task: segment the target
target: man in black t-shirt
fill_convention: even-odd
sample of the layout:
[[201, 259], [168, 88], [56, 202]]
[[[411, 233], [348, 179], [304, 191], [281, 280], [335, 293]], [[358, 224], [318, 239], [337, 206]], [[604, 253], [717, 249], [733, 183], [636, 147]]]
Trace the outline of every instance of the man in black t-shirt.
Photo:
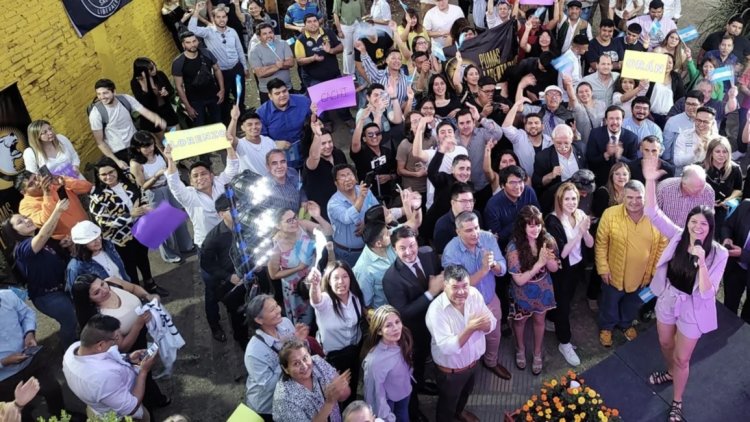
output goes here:
[[700, 50], [698, 58], [699, 63], [706, 51], [718, 50], [722, 39], [726, 35], [730, 35], [734, 37], [734, 44], [733, 53], [741, 62], [746, 59], [750, 59], [750, 40], [742, 36], [743, 22], [741, 17], [738, 15], [730, 18], [725, 27], [725, 31], [719, 31], [709, 34], [703, 43]]
[[[333, 173], [334, 166], [347, 163], [345, 154], [335, 146], [330, 131], [324, 128], [321, 122], [317, 121], [311, 124], [314, 137], [303, 170], [303, 187], [308, 199], [319, 204], [327, 204], [329, 200], [337, 190], [334, 180]], [[327, 206], [321, 206], [321, 216], [328, 221]]]
[[585, 60], [587, 65], [583, 72], [584, 76], [592, 73], [596, 71], [599, 58], [601, 55], [606, 54], [610, 56], [612, 60], [612, 71], [620, 71], [624, 57], [624, 46], [619, 43], [613, 41], [615, 26], [614, 22], [610, 19], [603, 19], [600, 24], [598, 34], [594, 39], [590, 41], [588, 50], [585, 56]]
[[172, 72], [178, 94], [185, 108], [195, 127], [221, 122], [221, 110], [219, 105], [223, 102], [225, 89], [222, 73], [213, 54], [209, 51], [198, 47], [198, 38], [191, 32], [185, 32], [180, 36], [184, 50], [172, 63]]

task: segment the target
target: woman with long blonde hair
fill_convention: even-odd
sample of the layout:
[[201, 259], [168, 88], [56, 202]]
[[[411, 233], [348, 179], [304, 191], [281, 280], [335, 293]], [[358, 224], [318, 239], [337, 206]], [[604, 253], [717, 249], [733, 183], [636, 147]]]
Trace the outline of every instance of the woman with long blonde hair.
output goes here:
[[706, 181], [713, 189], [715, 193], [715, 209], [716, 239], [719, 239], [721, 228], [726, 218], [728, 208], [736, 205], [742, 196], [743, 182], [740, 166], [731, 159], [732, 151], [731, 146], [727, 138], [722, 136], [716, 136], [708, 142], [706, 156], [701, 165], [706, 170]]
[[32, 173], [38, 173], [40, 167], [45, 166], [54, 174], [78, 178], [83, 178], [79, 172], [80, 159], [70, 140], [63, 135], [56, 133], [51, 124], [45, 120], [35, 120], [27, 127], [27, 138], [30, 146], [22, 153], [26, 170]]
[[409, 421], [409, 402], [412, 389], [411, 383], [412, 363], [412, 338], [409, 329], [403, 326], [399, 312], [393, 307], [389, 305], [383, 305], [375, 310], [370, 320], [369, 336], [363, 349], [366, 355], [363, 362], [364, 374], [364, 393], [365, 401], [373, 407], [375, 416], [387, 421]]
[[622, 197], [624, 186], [631, 178], [631, 172], [628, 165], [623, 162], [616, 162], [610, 169], [606, 185], [598, 187], [594, 194], [592, 205], [592, 210], [593, 214], [596, 218], [600, 218], [606, 208], [622, 203]]
[[577, 283], [584, 279], [583, 244], [590, 249], [594, 244], [594, 238], [590, 232], [591, 220], [579, 207], [580, 194], [574, 183], [567, 182], [560, 185], [556, 191], [554, 212], [545, 217], [545, 225], [549, 233], [554, 239], [560, 251], [560, 269], [552, 275], [554, 294], [557, 307], [550, 311], [550, 316], [555, 325], [555, 331], [559, 344], [558, 349], [570, 366], [577, 366], [581, 363], [571, 343], [570, 310]]

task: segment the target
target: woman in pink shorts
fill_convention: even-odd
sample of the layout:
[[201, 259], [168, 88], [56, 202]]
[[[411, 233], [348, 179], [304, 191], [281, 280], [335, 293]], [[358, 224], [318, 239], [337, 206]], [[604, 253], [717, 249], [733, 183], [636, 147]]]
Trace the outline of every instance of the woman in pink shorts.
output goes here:
[[715, 296], [727, 262], [728, 251], [714, 240], [714, 207], [697, 206], [689, 212], [685, 230], [675, 224], [658, 208], [656, 197], [656, 182], [664, 171], [658, 169], [656, 161], [652, 159], [644, 159], [643, 172], [646, 182], [645, 213], [657, 229], [670, 240], [659, 260], [650, 287], [658, 298], [656, 306], [657, 326], [660, 345], [667, 366], [667, 370], [653, 372], [648, 379], [653, 385], [674, 381], [674, 392], [668, 418], [670, 422], [683, 421], [682, 406], [682, 396], [688, 379], [690, 358], [701, 335], [717, 329], [717, 319]]

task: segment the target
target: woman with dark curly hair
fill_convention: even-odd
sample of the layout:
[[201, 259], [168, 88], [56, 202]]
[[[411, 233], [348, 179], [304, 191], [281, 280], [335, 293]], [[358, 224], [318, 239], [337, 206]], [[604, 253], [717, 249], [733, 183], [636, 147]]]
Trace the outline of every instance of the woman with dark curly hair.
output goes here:
[[556, 307], [554, 292], [550, 273], [559, 270], [558, 250], [554, 238], [545, 231], [542, 214], [534, 205], [527, 205], [520, 210], [514, 224], [511, 240], [507, 247], [506, 254], [508, 270], [513, 280], [511, 287], [511, 303], [509, 315], [515, 335], [516, 343], [516, 366], [522, 370], [526, 368], [526, 359], [524, 334], [527, 320], [531, 317], [533, 322], [534, 336], [534, 345], [532, 371], [533, 375], [540, 375], [543, 365], [542, 347], [545, 328], [545, 316], [547, 311]]

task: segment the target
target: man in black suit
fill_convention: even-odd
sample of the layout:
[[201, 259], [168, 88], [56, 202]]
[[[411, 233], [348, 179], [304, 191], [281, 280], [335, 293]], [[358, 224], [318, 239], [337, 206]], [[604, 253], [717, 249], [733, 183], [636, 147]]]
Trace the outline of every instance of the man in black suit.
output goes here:
[[547, 189], [569, 179], [578, 170], [582, 168], [587, 168], [586, 159], [579, 144], [573, 142], [573, 130], [566, 124], [558, 124], [554, 129], [552, 133], [553, 145], [543, 150], [536, 155], [534, 162], [534, 173], [532, 177], [532, 183], [534, 190], [540, 199]]
[[674, 177], [675, 169], [674, 165], [666, 161], [659, 158], [663, 149], [663, 145], [659, 138], [653, 135], [649, 135], [642, 139], [640, 144], [640, 148], [642, 159], [636, 160], [635, 160], [628, 164], [630, 171], [630, 178], [645, 183], [645, 178], [642, 171], [642, 160], [649, 158], [658, 158], [659, 168], [665, 171], [658, 181], [661, 181], [667, 178]]
[[426, 360], [430, 353], [431, 336], [426, 326], [425, 317], [429, 306], [433, 299], [441, 293], [443, 288], [442, 268], [434, 252], [419, 252], [419, 246], [416, 239], [417, 233], [410, 228], [405, 226], [395, 230], [391, 236], [391, 243], [395, 249], [398, 258], [385, 273], [383, 285], [385, 295], [388, 303], [399, 311], [403, 325], [409, 328], [412, 334], [414, 347], [413, 346], [414, 377], [417, 383], [410, 402], [416, 402], [418, 410], [416, 399], [416, 391], [425, 394], [437, 394], [436, 384], [424, 382], [424, 371]]
[[622, 127], [624, 112], [622, 108], [613, 105], [607, 108], [605, 115], [606, 125], [592, 130], [586, 145], [586, 158], [590, 168], [596, 176], [596, 185], [601, 186], [606, 185], [610, 168], [617, 162], [621, 161], [628, 164], [637, 159], [639, 141], [636, 134]]
[[[729, 259], [724, 277], [724, 305], [731, 311], [736, 314], [738, 310], [743, 291], [747, 292], [750, 298], [750, 271], [748, 271], [750, 262], [750, 199], [744, 199], [731, 215], [725, 222], [721, 228], [721, 235], [722, 243], [729, 251]], [[746, 299], [740, 316], [745, 322], [750, 323], [750, 305]]]

